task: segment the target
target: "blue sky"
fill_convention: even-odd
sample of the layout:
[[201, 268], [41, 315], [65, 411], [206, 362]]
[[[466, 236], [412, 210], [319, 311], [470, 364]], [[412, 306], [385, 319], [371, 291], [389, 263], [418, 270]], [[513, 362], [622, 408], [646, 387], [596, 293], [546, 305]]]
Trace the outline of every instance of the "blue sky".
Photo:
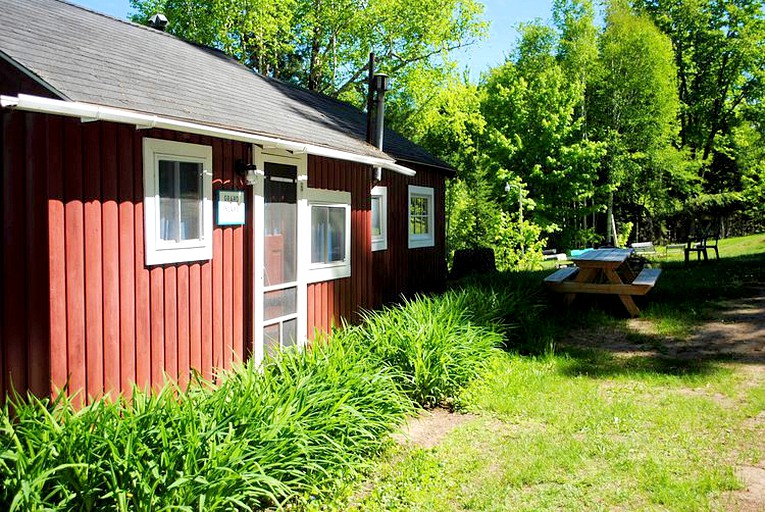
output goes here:
[[[505, 57], [510, 51], [517, 37], [516, 27], [520, 23], [539, 18], [545, 21], [550, 20], [552, 0], [482, 0], [486, 7], [484, 16], [490, 23], [490, 32], [488, 38], [460, 52], [456, 56], [462, 66], [470, 69], [472, 78], [477, 79], [480, 73], [504, 61]], [[129, 0], [70, 0], [77, 4], [120, 18], [126, 18], [129, 11]]]

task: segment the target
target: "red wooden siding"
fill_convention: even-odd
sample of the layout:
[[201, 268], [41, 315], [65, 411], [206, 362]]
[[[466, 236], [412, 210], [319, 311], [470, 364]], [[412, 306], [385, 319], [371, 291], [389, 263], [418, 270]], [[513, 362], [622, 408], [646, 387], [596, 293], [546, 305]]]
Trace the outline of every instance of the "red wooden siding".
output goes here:
[[[246, 227], [214, 227], [214, 260], [148, 267], [144, 264], [143, 137], [150, 137], [208, 145], [213, 148], [214, 188], [244, 188], [234, 169], [236, 160], [250, 161], [249, 144], [161, 130], [141, 131], [129, 126], [5, 110], [0, 113], [1, 176], [3, 247], [0, 259], [0, 397], [13, 388], [42, 395], [65, 387], [82, 402], [104, 394], [129, 393], [133, 385], [157, 389], [167, 377], [186, 384], [192, 369], [211, 379], [216, 368], [227, 368], [250, 353], [252, 276], [251, 249], [253, 233]], [[316, 328], [327, 330], [344, 320], [357, 321], [359, 311], [397, 300], [401, 296], [442, 286], [446, 273], [444, 254], [444, 176], [422, 167], [413, 179], [386, 171], [380, 184], [388, 187], [388, 250], [371, 253], [370, 228], [372, 168], [359, 164], [312, 156], [308, 160], [308, 187], [351, 192], [351, 277], [308, 285], [308, 335]], [[408, 185], [434, 187], [437, 241], [434, 248], [408, 249]], [[253, 223], [250, 199], [247, 195], [249, 226]]]
[[374, 293], [372, 289], [371, 268], [370, 208], [371, 170], [368, 166], [321, 157], [308, 156], [308, 187], [313, 188], [346, 191], [351, 193], [351, 277], [321, 282], [308, 285], [307, 319], [308, 327], [308, 336], [312, 337], [314, 328], [327, 331], [334, 325], [339, 326], [342, 318], [352, 320], [360, 308], [371, 308]]
[[[446, 275], [444, 217], [445, 180], [443, 175], [425, 168], [417, 168], [417, 175], [411, 178], [385, 170], [380, 185], [388, 186], [388, 250], [371, 252], [370, 212], [371, 208], [372, 169], [367, 166], [320, 157], [308, 156], [308, 186], [313, 188], [348, 191], [352, 193], [351, 218], [351, 277], [312, 284], [308, 284], [308, 336], [312, 337], [314, 328], [328, 331], [332, 325], [339, 325], [342, 318], [355, 321], [360, 310], [373, 308], [398, 300], [400, 296], [436, 289], [444, 285]], [[408, 185], [420, 185], [434, 188], [436, 223], [435, 247], [430, 248], [408, 249]]]
[[210, 261], [148, 267], [144, 263], [143, 176], [142, 138], [146, 136], [213, 146], [214, 189], [242, 187], [234, 171], [235, 160], [250, 160], [250, 149], [247, 144], [159, 130], [140, 131], [128, 126], [97, 122], [83, 124], [75, 119], [2, 111], [2, 178], [4, 242], [2, 257], [2, 314], [0, 318], [0, 395], [13, 387], [43, 395], [69, 384], [72, 395], [78, 391], [80, 400], [106, 393], [130, 392], [131, 385], [159, 387], [167, 376], [185, 383], [192, 368], [211, 378], [214, 367], [230, 367], [233, 361], [244, 358], [251, 303], [248, 285], [250, 262], [249, 236], [243, 227], [214, 228], [214, 259]]
[[0, 94], [9, 95], [27, 94], [53, 98], [54, 96], [50, 91], [28, 76], [22, 73], [16, 68], [0, 57]]
[[[421, 292], [438, 290], [444, 286], [447, 272], [445, 253], [445, 179], [442, 174], [424, 167], [411, 165], [417, 172], [416, 176], [410, 177], [384, 170], [380, 186], [387, 186], [388, 216], [388, 249], [384, 251], [377, 251], [373, 253], [375, 300], [375, 307], [398, 300], [402, 294], [408, 296]], [[435, 237], [435, 247], [408, 249], [408, 185], [430, 187], [434, 189]]]
[[49, 263], [46, 248], [48, 244], [48, 205], [46, 199], [49, 167], [61, 163], [47, 158], [45, 148], [47, 144], [45, 120], [43, 116], [0, 113], [2, 132], [0, 139], [2, 154], [2, 223], [4, 230], [0, 280], [2, 284], [2, 310], [0, 314], [0, 393], [30, 390], [39, 394], [47, 393], [50, 372], [49, 293], [48, 271]]

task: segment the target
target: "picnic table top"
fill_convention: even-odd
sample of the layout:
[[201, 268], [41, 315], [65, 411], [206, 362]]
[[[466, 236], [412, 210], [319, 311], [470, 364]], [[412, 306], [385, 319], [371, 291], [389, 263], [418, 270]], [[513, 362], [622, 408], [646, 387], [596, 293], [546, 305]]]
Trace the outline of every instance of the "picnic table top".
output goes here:
[[581, 263], [604, 263], [602, 264], [616, 263], [620, 264], [624, 262], [632, 252], [632, 249], [610, 248], [603, 249], [595, 249], [589, 250], [577, 256], [571, 257], [572, 261], [578, 265]]

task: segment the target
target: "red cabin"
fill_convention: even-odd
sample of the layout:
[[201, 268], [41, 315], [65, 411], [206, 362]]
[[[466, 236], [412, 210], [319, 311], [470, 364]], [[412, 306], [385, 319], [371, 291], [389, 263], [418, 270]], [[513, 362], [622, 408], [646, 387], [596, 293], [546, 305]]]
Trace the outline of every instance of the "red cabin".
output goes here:
[[4, 240], [0, 276], [0, 397], [12, 388], [47, 395], [69, 384], [68, 392], [86, 399], [106, 393], [129, 393], [132, 384], [157, 387], [169, 378], [185, 383], [194, 369], [206, 377], [247, 357], [262, 359], [267, 352], [310, 340], [315, 329], [325, 329], [408, 294], [440, 288], [445, 280], [444, 185], [454, 170], [395, 132], [386, 130], [384, 152], [366, 142], [366, 114], [349, 105], [257, 74], [215, 50], [191, 44], [160, 31], [126, 22], [55, 0], [4, 0], [0, 28], [0, 135]]

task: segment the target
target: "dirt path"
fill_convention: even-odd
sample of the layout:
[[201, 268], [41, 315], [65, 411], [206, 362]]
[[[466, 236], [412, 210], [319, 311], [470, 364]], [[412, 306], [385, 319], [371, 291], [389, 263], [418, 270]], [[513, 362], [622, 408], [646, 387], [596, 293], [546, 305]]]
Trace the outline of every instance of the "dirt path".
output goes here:
[[[658, 339], [656, 344], [638, 344], [630, 340], [629, 332], [616, 332], [612, 329], [577, 331], [571, 333], [564, 345], [597, 347], [625, 356], [645, 355], [659, 357], [700, 360], [730, 360], [742, 371], [751, 375], [745, 380], [749, 386], [765, 386], [765, 287], [760, 287], [752, 297], [724, 303], [714, 319], [698, 327], [693, 335], [684, 340], [665, 338]], [[411, 419], [396, 439], [403, 444], [411, 443], [422, 448], [431, 448], [440, 443], [447, 434], [457, 427], [477, 418], [471, 415], [452, 414], [444, 410], [435, 410]], [[724, 511], [743, 512], [765, 511], [765, 458], [756, 465], [738, 467], [736, 473], [746, 489], [725, 494], [718, 504]], [[628, 329], [640, 335], [657, 338], [658, 334], [650, 321], [634, 318], [627, 323]], [[760, 452], [765, 453], [765, 411], [751, 420], [747, 428], [762, 432]]]
[[[564, 345], [595, 347], [611, 351], [616, 354], [627, 357], [639, 355], [689, 360], [725, 360], [735, 364], [739, 370], [748, 374], [746, 381], [748, 386], [765, 387], [765, 287], [757, 287], [751, 297], [722, 303], [714, 318], [698, 327], [692, 336], [682, 340], [660, 337], [651, 321], [636, 318], [627, 322], [628, 329], [642, 338], [653, 339], [656, 344], [636, 343], [630, 340], [629, 332], [616, 333], [611, 329], [579, 331], [572, 332]], [[726, 511], [747, 512], [765, 512], [765, 458], [757, 464], [737, 467], [736, 473], [746, 489], [729, 493], [721, 498], [719, 505]], [[760, 452], [765, 454], [765, 411], [751, 420], [746, 427], [760, 432]]]

